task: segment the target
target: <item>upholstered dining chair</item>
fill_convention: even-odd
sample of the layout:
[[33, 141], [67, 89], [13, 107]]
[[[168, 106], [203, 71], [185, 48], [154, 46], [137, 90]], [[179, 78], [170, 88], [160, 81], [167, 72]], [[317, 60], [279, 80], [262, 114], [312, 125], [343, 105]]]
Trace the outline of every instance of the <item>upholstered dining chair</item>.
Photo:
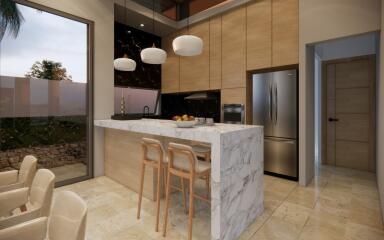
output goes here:
[[67, 191], [62, 191], [57, 194], [53, 204], [51, 213], [49, 217], [42, 217], [25, 222], [5, 229], [0, 230], [0, 240], [18, 240], [22, 239], [35, 240], [85, 240], [85, 234], [86, 224], [87, 206], [83, 199], [73, 192]]
[[[48, 169], [39, 169], [34, 178], [30, 189], [26, 187], [0, 193], [0, 229], [2, 229], [33, 219], [44, 216], [48, 216], [50, 211], [53, 192], [55, 179], [55, 175]], [[23, 211], [20, 212], [13, 211], [19, 208]]]
[[2, 172], [0, 172], [0, 193], [3, 192], [12, 190], [20, 188], [26, 187], [30, 188], [34, 177], [36, 172], [37, 164], [37, 158], [31, 155], [26, 155], [28, 156], [25, 156], [20, 166], [20, 170], [14, 170]]

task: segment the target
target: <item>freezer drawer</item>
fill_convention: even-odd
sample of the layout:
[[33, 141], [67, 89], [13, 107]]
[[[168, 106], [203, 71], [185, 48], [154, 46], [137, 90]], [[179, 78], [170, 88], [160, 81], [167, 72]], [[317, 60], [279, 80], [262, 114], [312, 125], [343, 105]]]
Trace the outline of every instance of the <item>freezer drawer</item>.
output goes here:
[[292, 139], [265, 138], [264, 141], [265, 154], [264, 163], [264, 170], [272, 173], [279, 174], [295, 178], [297, 178], [297, 165], [298, 167], [297, 158], [297, 141]]

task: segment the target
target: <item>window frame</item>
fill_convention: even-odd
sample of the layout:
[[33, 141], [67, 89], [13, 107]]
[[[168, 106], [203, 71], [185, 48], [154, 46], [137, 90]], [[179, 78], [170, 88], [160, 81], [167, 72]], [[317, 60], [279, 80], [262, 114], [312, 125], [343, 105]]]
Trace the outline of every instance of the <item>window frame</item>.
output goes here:
[[87, 175], [63, 180], [55, 183], [55, 187], [58, 187], [79, 182], [90, 179], [94, 177], [94, 140], [93, 136], [94, 124], [94, 94], [94, 49], [94, 21], [86, 19], [81, 17], [39, 4], [25, 0], [14, 0], [15, 3], [29, 7], [62, 17], [88, 25], [87, 26], [87, 83], [86, 100], [86, 104], [87, 144]]

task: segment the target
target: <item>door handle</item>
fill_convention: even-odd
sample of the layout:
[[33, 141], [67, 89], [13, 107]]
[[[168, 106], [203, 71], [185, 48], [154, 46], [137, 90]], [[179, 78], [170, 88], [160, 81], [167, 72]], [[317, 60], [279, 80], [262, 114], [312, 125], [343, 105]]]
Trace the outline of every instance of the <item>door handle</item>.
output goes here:
[[273, 94], [272, 89], [272, 85], [270, 85], [269, 88], [269, 113], [270, 121], [272, 121], [272, 115], [273, 117], [272, 112], [273, 99], [272, 94]]
[[337, 122], [340, 120], [336, 118], [329, 118], [328, 121], [331, 122]]
[[278, 92], [277, 85], [275, 82], [275, 125], [277, 124], [278, 116]]

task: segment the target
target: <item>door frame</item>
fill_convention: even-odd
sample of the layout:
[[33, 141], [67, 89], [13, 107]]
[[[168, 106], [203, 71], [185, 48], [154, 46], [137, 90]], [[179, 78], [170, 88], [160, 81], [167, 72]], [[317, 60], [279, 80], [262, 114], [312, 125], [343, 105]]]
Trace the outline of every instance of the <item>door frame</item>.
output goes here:
[[[370, 105], [372, 108], [370, 119], [371, 124], [370, 127], [370, 131], [372, 134], [370, 141], [372, 142], [372, 146], [371, 152], [373, 161], [376, 161], [376, 118], [377, 114], [376, 107], [376, 87], [377, 77], [376, 54], [371, 54], [369, 55], [365, 55], [353, 57], [333, 59], [332, 60], [322, 61], [321, 66], [321, 104], [322, 106], [320, 111], [321, 113], [321, 141], [320, 146], [321, 156], [321, 164], [327, 164], [327, 129], [328, 125], [327, 116], [327, 100], [328, 96], [327, 85], [327, 78], [326, 69], [327, 65], [349, 62], [358, 60], [363, 59], [371, 60], [373, 64], [373, 75], [374, 79], [372, 83], [372, 90], [371, 92], [372, 96]], [[373, 164], [373, 173], [376, 168], [375, 164]]]

